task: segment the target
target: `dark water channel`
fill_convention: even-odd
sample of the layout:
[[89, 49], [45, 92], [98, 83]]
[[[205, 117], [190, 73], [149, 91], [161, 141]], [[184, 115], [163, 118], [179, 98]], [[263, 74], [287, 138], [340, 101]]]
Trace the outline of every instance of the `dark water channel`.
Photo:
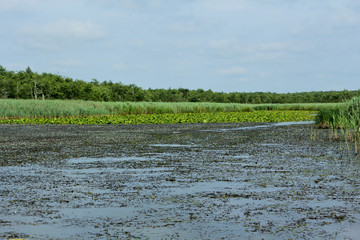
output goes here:
[[0, 238], [57, 239], [263, 239], [360, 239], [360, 187], [359, 160], [350, 148], [338, 141], [328, 141], [329, 130], [315, 129], [311, 124], [292, 124], [201, 124], [118, 126], [72, 126], [0, 125]]

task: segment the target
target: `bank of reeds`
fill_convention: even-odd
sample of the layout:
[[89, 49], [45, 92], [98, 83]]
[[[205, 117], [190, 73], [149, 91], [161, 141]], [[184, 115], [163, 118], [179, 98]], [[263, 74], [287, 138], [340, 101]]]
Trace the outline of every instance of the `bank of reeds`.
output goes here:
[[33, 118], [40, 117], [53, 117], [76, 116], [111, 115], [142, 114], [180, 113], [205, 113], [228, 112], [245, 112], [263, 110], [300, 110], [317, 111], [325, 107], [335, 106], [338, 104], [248, 104], [226, 103], [194, 103], [186, 102], [182, 103], [154, 102], [100, 102], [76, 100], [19, 100], [7, 99], [5, 100], [0, 100], [0, 118], [20, 118], [29, 117]]
[[327, 107], [320, 109], [317, 117], [316, 122], [318, 126], [328, 128], [332, 130], [332, 135], [334, 138], [338, 138], [338, 131], [344, 136], [347, 141], [349, 140], [355, 143], [355, 153], [359, 152], [358, 151], [358, 145], [360, 138], [360, 97], [355, 97], [351, 99], [351, 100], [335, 106]]

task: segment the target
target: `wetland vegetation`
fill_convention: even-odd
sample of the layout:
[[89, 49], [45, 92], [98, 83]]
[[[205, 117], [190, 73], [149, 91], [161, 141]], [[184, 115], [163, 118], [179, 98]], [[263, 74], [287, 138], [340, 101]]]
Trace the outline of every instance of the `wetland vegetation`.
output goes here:
[[358, 153], [360, 138], [360, 97], [355, 97], [348, 101], [347, 101], [339, 105], [323, 108], [321, 108], [316, 118], [316, 124], [320, 127], [329, 128], [331, 131], [331, 138], [337, 139], [340, 135], [347, 141], [354, 142], [355, 146], [354, 147], [355, 153]]
[[262, 110], [294, 110], [317, 111], [323, 108], [336, 106], [342, 103], [307, 103], [285, 104], [250, 104], [228, 103], [216, 103], [204, 102], [200, 103], [184, 102], [179, 103], [161, 102], [101, 102], [78, 100], [48, 100], [44, 101], [34, 100], [0, 99], [0, 118], [45, 117], [85, 116], [92, 115], [116, 115], [139, 114], [152, 114], [175, 113], [205, 113], [228, 112], [246, 112]]
[[350, 100], [336, 105], [327, 106], [319, 109], [319, 114], [317, 120], [317, 124], [318, 124], [324, 127], [335, 129], [335, 128], [346, 129], [350, 130], [351, 129], [355, 131], [359, 131], [360, 121], [360, 97], [355, 97]]
[[2, 124], [8, 123], [19, 124], [76, 124], [80, 125], [87, 124], [166, 124], [189, 123], [218, 123], [253, 122], [275, 122], [298, 121], [307, 121], [315, 119], [316, 112], [312, 111], [255, 111], [253, 112], [229, 112], [207, 113], [176, 113], [157, 114], [125, 115], [95, 116], [67, 117], [29, 118], [4, 119], [0, 120]]

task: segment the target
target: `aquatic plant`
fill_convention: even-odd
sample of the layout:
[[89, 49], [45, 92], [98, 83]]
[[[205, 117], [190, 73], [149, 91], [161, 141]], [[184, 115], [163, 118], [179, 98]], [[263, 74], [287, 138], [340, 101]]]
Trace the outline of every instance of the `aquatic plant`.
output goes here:
[[360, 139], [360, 97], [354, 97], [349, 101], [345, 102], [340, 105], [320, 109], [319, 113], [316, 119], [316, 123], [318, 126], [331, 129], [335, 138], [337, 138], [337, 134], [338, 130], [342, 133], [346, 140], [351, 140], [349, 141], [355, 142], [355, 151], [357, 154], [357, 146]]
[[207, 113], [180, 113], [150, 114], [142, 114], [95, 116], [67, 117], [29, 118], [5, 119], [0, 120], [0, 123], [21, 124], [80, 124], [78, 125], [87, 124], [165, 124], [188, 123], [212, 123], [257, 122], [276, 122], [299, 121], [305, 121], [314, 120], [314, 116], [316, 112], [312, 111], [253, 111], [251, 112], [229, 112]]

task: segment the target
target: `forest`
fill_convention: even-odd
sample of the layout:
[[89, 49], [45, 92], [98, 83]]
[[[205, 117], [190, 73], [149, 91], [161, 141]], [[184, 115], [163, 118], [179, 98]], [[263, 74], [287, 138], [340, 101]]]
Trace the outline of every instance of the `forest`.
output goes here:
[[234, 92], [228, 93], [202, 89], [192, 90], [184, 88], [172, 89], [143, 89], [133, 84], [114, 83], [111, 81], [100, 82], [94, 78], [89, 82], [82, 80], [74, 79], [50, 73], [38, 73], [34, 72], [28, 67], [23, 71], [9, 71], [0, 64], [0, 99], [53, 99], [86, 100], [112, 102], [199, 102], [234, 103], [252, 103], [256, 104], [265, 103], [334, 103], [348, 100], [356, 96], [360, 96], [360, 90], [352, 91], [345, 90], [341, 91], [322, 91], [287, 93], [257, 92]]

